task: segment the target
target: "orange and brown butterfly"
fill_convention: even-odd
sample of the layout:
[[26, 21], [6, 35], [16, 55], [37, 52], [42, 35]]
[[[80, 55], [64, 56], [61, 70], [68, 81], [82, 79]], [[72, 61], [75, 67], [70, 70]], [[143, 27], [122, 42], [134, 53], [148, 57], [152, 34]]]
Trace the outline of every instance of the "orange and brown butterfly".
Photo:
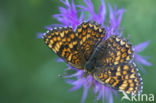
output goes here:
[[132, 93], [137, 94], [141, 93], [142, 89], [142, 78], [141, 78], [136, 65], [135, 64], [133, 59], [134, 57], [132, 46], [128, 41], [124, 40], [124, 38], [117, 36], [110, 36], [108, 39], [104, 40], [102, 39], [104, 38], [106, 33], [104, 28], [100, 25], [95, 22], [91, 21], [87, 21], [89, 22], [84, 22], [77, 26], [76, 30], [75, 31], [70, 27], [60, 27], [47, 31], [44, 36], [44, 40], [46, 44], [53, 51], [67, 63], [74, 67], [78, 69], [82, 69], [89, 74], [91, 74], [96, 80], [105, 85], [113, 88], [114, 89], [126, 92], [128, 94]]

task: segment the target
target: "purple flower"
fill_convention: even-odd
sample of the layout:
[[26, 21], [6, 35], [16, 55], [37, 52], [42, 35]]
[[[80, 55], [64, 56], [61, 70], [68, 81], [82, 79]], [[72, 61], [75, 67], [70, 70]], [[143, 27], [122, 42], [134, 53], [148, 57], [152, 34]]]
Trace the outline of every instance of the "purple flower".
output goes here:
[[74, 1], [72, 0], [72, 2], [71, 6], [68, 0], [62, 1], [64, 0], [59, 0], [68, 8], [60, 7], [59, 6], [60, 14], [56, 14], [52, 16], [55, 18], [60, 22], [66, 26], [72, 26], [74, 29], [81, 21], [82, 20], [83, 20], [83, 15], [81, 15], [82, 17], [79, 19], [75, 4], [74, 5]]
[[[59, 7], [59, 9], [60, 13], [58, 14], [53, 15], [53, 17], [57, 19], [61, 24], [57, 24], [60, 25], [67, 26], [71, 26], [74, 28], [82, 22], [82, 21], [87, 20], [93, 20], [105, 27], [106, 31], [106, 38], [104, 38], [104, 40], [108, 38], [109, 36], [114, 35], [122, 35], [122, 33], [123, 29], [120, 28], [120, 24], [122, 19], [122, 16], [125, 10], [122, 8], [123, 9], [118, 9], [118, 7], [116, 5], [114, 9], [113, 8], [110, 4], [108, 4], [109, 10], [108, 8], [109, 14], [109, 24], [105, 25], [106, 17], [106, 5], [104, 1], [105, 0], [101, 0], [101, 5], [100, 5], [98, 13], [95, 13], [93, 4], [91, 0], [84, 0], [84, 2], [86, 6], [80, 5], [75, 5], [74, 1], [72, 0], [70, 5], [68, 0], [62, 1], [64, 0], [60, 0], [65, 6], [67, 8], [61, 7]], [[74, 68], [69, 65], [69, 68], [65, 70], [67, 74], [68, 69], [69, 70], [71, 70], [75, 71], [75, 73], [70, 75], [67, 75], [63, 78], [66, 78], [67, 83], [73, 85], [73, 89], [72, 87], [69, 91], [74, 91], [80, 89], [82, 86], [83, 88], [83, 93], [81, 101], [81, 103], [84, 103], [89, 89], [92, 88], [97, 100], [103, 99], [102, 100], [104, 103], [104, 99], [107, 99], [108, 103], [113, 103], [113, 94], [111, 93], [115, 93], [116, 95], [115, 91], [101, 84], [95, 80], [94, 79], [91, 75], [86, 76], [85, 78], [84, 73], [84, 71], [83, 70], [79, 70], [75, 68]], [[143, 50], [148, 46], [149, 42], [150, 41], [134, 46], [135, 57], [134, 55], [136, 61], [147, 66], [149, 66], [152, 64], [146, 60], [145, 59], [144, 57], [137, 54], [139, 52]], [[87, 14], [89, 13], [89, 16], [85, 16], [85, 12], [89, 12]], [[62, 62], [61, 58], [57, 60], [60, 62]], [[49, 29], [53, 26], [48, 26], [47, 29]], [[89, 17], [86, 19], [84, 19], [84, 17]], [[75, 78], [75, 80], [71, 79], [74, 78]], [[79, 15], [80, 13], [80, 17]]]

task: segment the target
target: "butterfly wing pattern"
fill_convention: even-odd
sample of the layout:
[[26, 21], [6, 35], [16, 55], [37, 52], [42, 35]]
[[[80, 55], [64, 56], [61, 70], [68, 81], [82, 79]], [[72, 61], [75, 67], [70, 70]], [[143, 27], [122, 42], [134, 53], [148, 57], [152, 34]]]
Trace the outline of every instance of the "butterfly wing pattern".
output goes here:
[[142, 87], [142, 78], [141, 78], [137, 68], [133, 60], [134, 56], [132, 48], [132, 45], [122, 38], [123, 37], [113, 36], [110, 37], [106, 40], [102, 41], [105, 35], [105, 29], [101, 26], [95, 22], [88, 21], [90, 22], [84, 22], [77, 26], [76, 30], [75, 31], [70, 27], [60, 27], [55, 29], [49, 30], [49, 31], [45, 33], [44, 38], [45, 44], [60, 57], [66, 62], [72, 66], [79, 69], [85, 69], [85, 64], [93, 65], [94, 69], [91, 71], [88, 70], [89, 72], [96, 80], [105, 85], [113, 88], [117, 90], [123, 91], [127, 93], [128, 94], [132, 93], [137, 94], [141, 93]]
[[80, 50], [83, 54], [84, 57], [87, 62], [89, 58], [92, 53], [97, 46], [102, 40], [105, 35], [105, 29], [101, 27], [102, 26], [94, 22], [84, 22], [78, 26], [76, 31], [76, 35], [79, 39], [77, 40], [79, 40], [79, 44]]
[[88, 60], [89, 56], [92, 52], [98, 43], [101, 41], [105, 34], [104, 28], [103, 28], [99, 25], [94, 22], [88, 21], [90, 22], [84, 22], [77, 27], [76, 32], [74, 32], [72, 28], [69, 27], [65, 28], [59, 28], [53, 29], [44, 34], [44, 40], [46, 44], [53, 51], [65, 61], [72, 66], [81, 69], [83, 69], [83, 67], [86, 61]]
[[79, 50], [78, 46], [78, 42], [74, 32], [72, 29], [73, 28], [68, 27], [66, 28], [58, 28], [48, 31], [44, 36], [45, 43], [47, 44], [49, 48], [53, 51], [65, 61], [71, 65], [73, 66], [73, 65], [78, 68], [82, 68], [80, 58], [80, 53], [77, 51]]
[[99, 44], [102, 45], [99, 47], [104, 48], [105, 48], [103, 52], [101, 50], [96, 57], [97, 63], [97, 65], [94, 73], [93, 74], [94, 78], [103, 84], [107, 85], [117, 90], [123, 91], [129, 94], [133, 92], [135, 94], [140, 94], [142, 91], [142, 79], [135, 64], [133, 59], [134, 53], [133, 55], [132, 45], [122, 38], [117, 36], [112, 36], [103, 43]]

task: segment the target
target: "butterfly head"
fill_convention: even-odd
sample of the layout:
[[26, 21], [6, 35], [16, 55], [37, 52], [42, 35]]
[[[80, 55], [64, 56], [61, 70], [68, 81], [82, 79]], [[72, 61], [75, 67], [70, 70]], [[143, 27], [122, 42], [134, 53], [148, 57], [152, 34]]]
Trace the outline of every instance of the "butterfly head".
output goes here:
[[89, 59], [88, 63], [87, 61], [84, 67], [84, 71], [88, 72], [92, 72], [95, 68], [95, 60], [90, 61]]

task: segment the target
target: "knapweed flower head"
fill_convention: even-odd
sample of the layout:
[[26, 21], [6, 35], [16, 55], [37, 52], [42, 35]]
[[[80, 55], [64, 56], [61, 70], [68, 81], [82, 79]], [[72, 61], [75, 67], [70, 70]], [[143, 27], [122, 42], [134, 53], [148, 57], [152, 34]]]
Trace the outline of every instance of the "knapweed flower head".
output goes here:
[[[123, 14], [125, 11], [122, 7], [120, 10], [117, 6], [113, 7], [110, 4], [106, 5], [104, 1], [105, 0], [101, 0], [101, 5], [99, 6], [99, 10], [97, 14], [94, 9], [95, 9], [93, 4], [91, 0], [84, 0], [85, 5], [75, 5], [74, 1], [64, 0], [66, 1], [60, 0], [65, 6], [66, 7], [59, 7], [59, 9], [60, 13], [58, 14], [53, 15], [53, 17], [57, 19], [60, 23], [61, 24], [54, 24], [45, 28], [50, 29], [54, 27], [52, 26], [60, 26], [58, 25], [67, 26], [67, 27], [71, 25], [74, 30], [81, 22], [86, 21], [95, 21], [99, 24], [100, 24], [104, 27], [106, 31], [106, 35], [103, 39], [103, 41], [110, 37], [112, 35], [118, 35], [123, 36], [123, 28], [120, 27], [120, 25], [122, 18]], [[84, 103], [89, 89], [92, 89], [94, 94], [95, 94], [96, 100], [98, 100], [102, 99], [103, 103], [105, 99], [106, 99], [108, 103], [113, 103], [113, 93], [117, 94], [116, 93], [116, 92], [110, 88], [105, 86], [98, 82], [90, 75], [85, 75], [85, 72], [82, 70], [77, 69], [69, 65], [68, 64], [69, 68], [65, 71], [71, 70], [75, 71], [75, 73], [68, 75], [67, 75], [64, 77], [69, 84], [73, 85], [73, 88], [70, 89], [70, 91], [74, 91], [79, 89], [83, 87], [83, 93], [81, 101], [81, 103]], [[151, 66], [151, 63], [146, 60], [145, 57], [138, 55], [138, 53], [145, 49], [148, 46], [149, 42], [149, 41], [145, 42], [144, 42], [133, 47], [134, 51], [134, 58], [136, 62], [143, 64], [147, 66]], [[108, 15], [109, 18], [110, 19], [106, 20], [106, 16]], [[108, 5], [108, 14], [107, 12], [106, 8], [107, 8]], [[60, 59], [58, 59], [58, 61], [63, 61]]]

